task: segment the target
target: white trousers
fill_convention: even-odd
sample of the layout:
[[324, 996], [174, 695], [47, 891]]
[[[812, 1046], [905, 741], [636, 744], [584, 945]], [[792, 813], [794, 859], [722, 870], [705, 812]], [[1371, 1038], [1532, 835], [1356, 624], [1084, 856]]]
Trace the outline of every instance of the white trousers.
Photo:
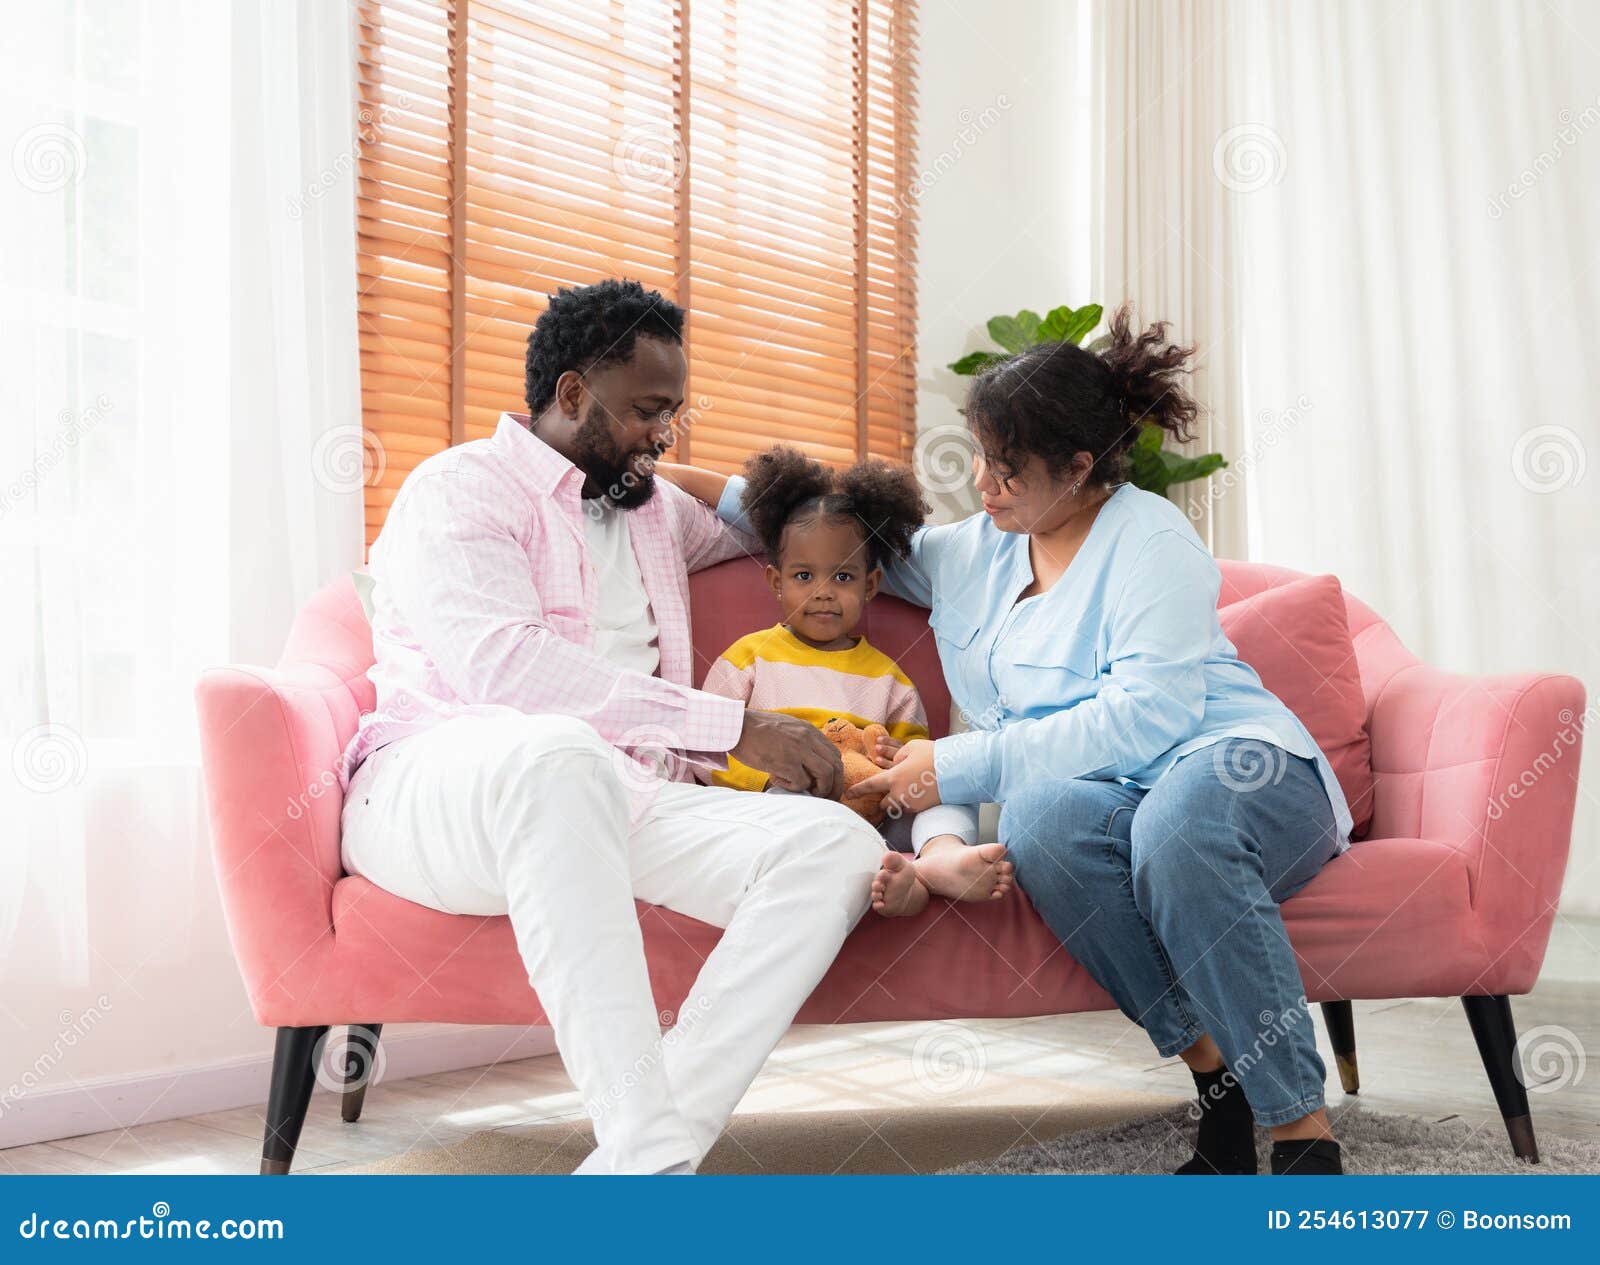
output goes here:
[[[644, 776], [581, 720], [507, 712], [499, 716], [462, 716], [381, 748], [363, 762], [352, 780], [342, 813], [344, 868], [403, 898], [449, 913], [509, 916], [529, 979], [550, 1018], [558, 1048], [594, 1122], [597, 1146], [578, 1172], [649, 1173], [702, 1160], [761, 1066], [868, 906], [870, 884], [885, 845], [875, 830], [837, 802], [667, 782], [638, 821], [629, 824], [629, 781]], [[634, 897], [726, 929], [668, 1033], [662, 1034], [647, 971]]]

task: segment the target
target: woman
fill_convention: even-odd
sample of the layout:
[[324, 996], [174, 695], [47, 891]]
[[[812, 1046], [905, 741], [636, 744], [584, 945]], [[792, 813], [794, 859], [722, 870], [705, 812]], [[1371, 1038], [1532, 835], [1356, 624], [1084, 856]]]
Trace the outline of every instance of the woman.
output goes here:
[[[1134, 335], [1126, 306], [1111, 322], [1109, 344], [1098, 354], [1067, 343], [1039, 345], [992, 368], [973, 384], [965, 416], [978, 446], [973, 472], [985, 513], [919, 532], [908, 560], [888, 570], [887, 588], [931, 608], [930, 622], [954, 699], [972, 727], [967, 733], [905, 744], [892, 767], [861, 786], [918, 811], [939, 802], [1001, 804], [1000, 833], [1020, 884], [1053, 932], [1167, 1057], [1177, 1053], [1192, 1071], [1201, 1103], [1195, 1153], [1179, 1173], [1256, 1173], [1253, 1120], [1272, 1131], [1272, 1172], [1337, 1173], [1343, 1170], [1324, 1107], [1324, 1078], [1298, 968], [1277, 907], [1346, 847], [1351, 817], [1329, 764], [1303, 726], [1238, 658], [1217, 621], [1219, 570], [1182, 513], [1168, 501], [1123, 482], [1127, 453], [1145, 421], [1185, 439], [1198, 409], [1179, 381], [1192, 351], [1168, 344], [1163, 323]], [[909, 877], [903, 858], [889, 857], [876, 895], [890, 904]], [[735, 518], [740, 480], [723, 489], [720, 513]]]

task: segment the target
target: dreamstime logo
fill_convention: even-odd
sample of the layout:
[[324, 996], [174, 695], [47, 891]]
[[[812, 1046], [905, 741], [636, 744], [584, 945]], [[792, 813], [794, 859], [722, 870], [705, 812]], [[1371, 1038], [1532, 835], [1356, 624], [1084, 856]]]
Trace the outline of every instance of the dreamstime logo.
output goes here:
[[913, 457], [914, 468], [919, 479], [931, 494], [948, 494], [964, 489], [971, 481], [972, 463], [976, 450], [975, 440], [965, 425], [951, 423], [932, 427], [918, 435]]
[[385, 716], [404, 721], [411, 721], [418, 718], [424, 710], [421, 700], [407, 689], [401, 688], [385, 701], [382, 709]]
[[[1519, 1079], [1530, 1093], [1554, 1093], [1580, 1082], [1586, 1069], [1586, 1050], [1575, 1032], [1558, 1025], [1542, 1025], [1520, 1035], [1517, 1041], [1513, 1066]], [[1531, 1077], [1544, 1078], [1534, 1082]]]
[[914, 1079], [927, 1091], [940, 1095], [960, 1093], [975, 1088], [987, 1072], [987, 1054], [985, 1045], [973, 1031], [959, 1024], [942, 1024], [922, 1034], [916, 1042], [911, 1057]]
[[301, 794], [289, 800], [286, 809], [286, 816], [291, 820], [298, 820], [308, 812], [312, 801], [318, 800], [326, 796], [333, 797], [339, 794], [340, 784], [338, 774], [331, 770], [324, 770]]
[[386, 450], [376, 435], [360, 426], [345, 425], [331, 428], [323, 433], [316, 442], [312, 455], [313, 473], [316, 484], [328, 491], [338, 493], [352, 493], [366, 486], [378, 486], [386, 469]]
[[1562, 708], [1557, 717], [1560, 726], [1550, 748], [1539, 753], [1530, 765], [1522, 770], [1506, 787], [1504, 791], [1489, 800], [1486, 815], [1490, 821], [1500, 821], [1512, 802], [1520, 801], [1527, 792], [1531, 792], [1548, 772], [1557, 766], [1567, 752], [1576, 748], [1588, 726], [1595, 718], [1600, 705], [1599, 701], [1589, 705], [1581, 715], [1575, 715], [1570, 708]]
[[921, 802], [937, 789], [937, 775], [935, 770], [928, 770], [922, 773], [901, 791], [900, 795], [906, 802], [905, 808], [896, 802], [884, 806], [890, 820], [896, 820], [908, 813], [915, 814], [924, 810], [928, 805]]
[[336, 1039], [331, 1032], [325, 1034], [317, 1044], [313, 1057], [315, 1078], [324, 1089], [341, 1094], [347, 1090], [377, 1084], [383, 1077], [386, 1066], [386, 1053], [383, 1044], [354, 1039], [346, 1028]]
[[[1227, 1076], [1207, 1092], [1214, 1101], [1219, 1099], [1274, 1048], [1280, 1040], [1287, 1040], [1295, 1028], [1309, 1018], [1309, 1001], [1301, 994], [1288, 1009], [1276, 1013], [1270, 1010], [1262, 1010], [1257, 1017], [1259, 1028], [1249, 1050], [1242, 1050], [1231, 1058]], [[1198, 1098], [1189, 1104], [1190, 1119], [1198, 1120], [1204, 1112]]]
[[623, 186], [633, 192], [666, 192], [676, 190], [681, 182], [685, 167], [684, 149], [673, 128], [666, 123], [635, 124], [624, 129], [612, 151], [612, 167]]
[[688, 765], [682, 753], [685, 746], [683, 737], [662, 725], [640, 725], [620, 735], [613, 746], [618, 774], [624, 785], [636, 790], [649, 791], [665, 780], [674, 780]]
[[1231, 790], [1243, 793], [1252, 792], [1280, 782], [1288, 767], [1288, 752], [1274, 744], [1252, 739], [1222, 741], [1213, 747], [1213, 764], [1219, 780]]
[[86, 165], [86, 148], [82, 137], [75, 130], [60, 124], [39, 124], [24, 131], [12, 147], [12, 165], [14, 176], [23, 187], [36, 193], [49, 193], [59, 191], [80, 177]]
[[1251, 123], [1236, 126], [1225, 131], [1218, 137], [1213, 149], [1213, 169], [1215, 177], [1225, 188], [1237, 193], [1251, 193], [1282, 182], [1287, 166], [1287, 151], [1281, 136], [1267, 125]]
[[662, 1027], [671, 1027], [662, 1037], [636, 1059], [634, 1063], [621, 1077], [585, 1103], [585, 1112], [596, 1121], [605, 1111], [618, 1103], [659, 1065], [669, 1051], [708, 1016], [713, 1007], [712, 998], [703, 994], [692, 1005], [675, 1016], [669, 1011], [663, 1011], [659, 1017]]
[[1544, 425], [1529, 429], [1518, 438], [1512, 449], [1512, 472], [1518, 483], [1525, 489], [1541, 495], [1563, 490], [1580, 482], [1586, 471], [1586, 448], [1578, 434], [1568, 427], [1557, 425]]
[[[598, 497], [586, 499], [583, 504], [584, 511], [589, 517], [598, 521], [604, 513], [627, 499], [628, 495], [648, 477], [653, 477], [653, 466], [649, 476], [640, 474], [630, 467]], [[709, 396], [698, 396], [694, 406], [686, 409], [667, 423], [667, 434], [665, 440], [651, 445], [651, 461], [657, 460], [678, 442], [680, 437], [691, 432], [705, 414], [713, 408], [713, 401]]]
[[1548, 147], [1535, 156], [1531, 166], [1524, 168], [1504, 190], [1491, 199], [1487, 213], [1491, 220], [1502, 219], [1512, 202], [1519, 200], [1536, 186], [1585, 133], [1600, 124], [1600, 98], [1575, 115], [1569, 108], [1559, 112], [1557, 130]]
[[29, 467], [0, 492], [0, 518], [4, 517], [13, 505], [22, 501], [27, 494], [39, 486], [45, 476], [65, 459], [67, 452], [78, 444], [80, 440], [102, 422], [111, 408], [112, 399], [103, 393], [96, 397], [94, 404], [80, 413], [63, 410], [57, 415], [57, 431], [51, 442], [38, 453]]
[[917, 201], [960, 161], [964, 154], [1013, 107], [1006, 93], [996, 95], [994, 103], [977, 112], [969, 108], [962, 108], [957, 114], [958, 129], [947, 146], [925, 167], [910, 180], [902, 194], [891, 203], [889, 210], [890, 217], [898, 220], [904, 213], [906, 204]]
[[290, 219], [298, 221], [303, 217], [309, 204], [319, 200], [345, 180], [355, 168], [357, 151], [363, 147], [370, 147], [380, 142], [393, 110], [407, 110], [410, 106], [410, 95], [401, 91], [393, 103], [385, 103], [376, 113], [369, 107], [362, 107], [357, 117], [358, 127], [349, 147], [341, 152], [307, 184], [300, 194], [286, 200], [286, 212]]
[[19, 783], [36, 794], [51, 794], [76, 784], [82, 780], [88, 765], [87, 747], [82, 737], [73, 729], [65, 725], [45, 723], [34, 727], [22, 734], [14, 745], [12, 753], [13, 772]]
[[990, 731], [998, 728], [1009, 707], [1009, 701], [1003, 693], [997, 693], [995, 699], [980, 712], [970, 712], [958, 707], [957, 714], [961, 723], [967, 730]]
[[44, 1082], [50, 1072], [79, 1040], [87, 1035], [113, 1007], [108, 995], [100, 994], [94, 1004], [75, 1014], [65, 1009], [59, 1013], [58, 1020], [61, 1026], [49, 1049], [42, 1052], [17, 1080], [0, 1093], [0, 1116], [12, 1107], [25, 1095]]
[[1240, 483], [1262, 460], [1266, 452], [1275, 447], [1282, 438], [1301, 423], [1313, 405], [1309, 397], [1302, 392], [1291, 407], [1278, 413], [1267, 410], [1260, 411], [1251, 440], [1250, 450], [1243, 456], [1234, 460], [1207, 480], [1204, 492], [1190, 501], [1186, 511], [1193, 522], [1200, 522], [1209, 508]]

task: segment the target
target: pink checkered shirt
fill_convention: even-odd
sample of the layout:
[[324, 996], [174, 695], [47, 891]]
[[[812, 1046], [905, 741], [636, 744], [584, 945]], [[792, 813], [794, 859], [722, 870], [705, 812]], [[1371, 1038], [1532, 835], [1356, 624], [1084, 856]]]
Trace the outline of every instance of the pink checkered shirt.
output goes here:
[[[687, 751], [700, 763], [723, 768], [743, 726], [742, 703], [693, 689], [687, 574], [745, 551], [748, 543], [700, 503], [662, 479], [649, 503], [628, 513], [629, 535], [658, 630], [659, 668], [654, 677], [621, 669], [591, 651], [599, 583], [585, 545], [580, 471], [526, 428], [526, 417], [503, 413], [492, 437], [455, 446], [422, 462], [406, 479], [371, 550], [375, 662], [368, 674], [376, 688], [376, 709], [363, 716], [339, 770], [344, 787], [368, 753], [458, 715], [502, 710], [581, 717], [614, 746], [659, 767], [664, 751]], [[637, 811], [648, 798], [648, 778], [629, 777]], [[667, 760], [671, 777], [692, 780], [682, 760]]]

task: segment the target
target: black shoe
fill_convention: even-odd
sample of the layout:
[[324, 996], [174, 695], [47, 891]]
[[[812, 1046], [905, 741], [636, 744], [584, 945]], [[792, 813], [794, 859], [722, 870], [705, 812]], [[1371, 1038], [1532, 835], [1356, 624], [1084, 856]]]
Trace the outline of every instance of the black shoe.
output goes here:
[[1225, 1066], [1211, 1073], [1192, 1072], [1199, 1099], [1199, 1128], [1195, 1152], [1191, 1159], [1174, 1171], [1180, 1175], [1254, 1175], [1258, 1172], [1253, 1115], [1237, 1078]]
[[1332, 1139], [1295, 1139], [1275, 1142], [1271, 1151], [1271, 1173], [1275, 1175], [1343, 1175], [1340, 1144]]

